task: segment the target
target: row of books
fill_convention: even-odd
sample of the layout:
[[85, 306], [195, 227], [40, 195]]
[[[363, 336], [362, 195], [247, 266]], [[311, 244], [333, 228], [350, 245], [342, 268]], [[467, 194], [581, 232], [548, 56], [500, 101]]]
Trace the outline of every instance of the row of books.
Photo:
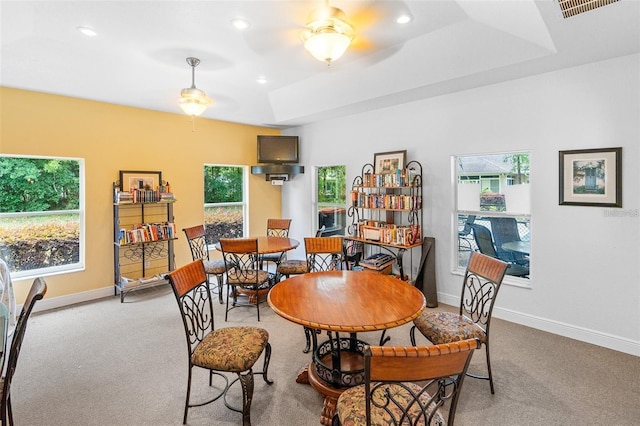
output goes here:
[[[376, 241], [385, 244], [406, 246], [413, 244], [421, 239], [421, 227], [418, 225], [400, 225], [390, 224], [372, 221], [362, 221], [356, 224], [356, 234], [358, 238], [368, 240]], [[377, 225], [370, 225], [371, 222]]]
[[120, 191], [116, 192], [114, 202], [120, 204], [143, 203], [147, 203], [165, 201], [176, 201], [172, 192], [162, 192], [155, 190], [145, 190], [133, 189], [130, 191]]
[[163, 223], [155, 223], [134, 225], [134, 228], [129, 230], [121, 228], [119, 231], [119, 244], [132, 244], [144, 242], [150, 242], [170, 239], [175, 238], [175, 224], [171, 222], [165, 222]]
[[352, 191], [351, 195], [352, 205], [356, 207], [365, 208], [387, 209], [408, 210], [413, 210], [422, 208], [422, 197], [418, 195], [388, 194], [369, 194], [362, 192]]
[[363, 186], [368, 187], [406, 187], [415, 185], [415, 174], [410, 172], [408, 174], [406, 169], [399, 169], [392, 173], [379, 174], [367, 173], [363, 174]]

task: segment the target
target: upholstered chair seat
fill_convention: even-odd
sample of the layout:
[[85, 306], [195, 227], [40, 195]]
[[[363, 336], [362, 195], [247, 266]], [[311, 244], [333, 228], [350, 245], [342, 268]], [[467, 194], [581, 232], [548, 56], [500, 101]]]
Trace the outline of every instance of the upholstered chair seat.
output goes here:
[[[265, 329], [247, 326], [242, 327], [232, 327], [217, 329], [208, 334], [198, 345], [193, 352], [192, 357], [193, 365], [212, 370], [235, 372], [243, 372], [251, 369], [264, 350], [268, 342], [269, 334]], [[234, 348], [231, 350], [222, 351], [218, 348]]]
[[295, 275], [302, 274], [309, 272], [307, 260], [296, 260], [295, 259], [282, 261], [278, 266], [277, 271], [278, 274], [287, 278], [291, 275]]
[[269, 284], [270, 275], [268, 271], [262, 270], [244, 270], [230, 269], [227, 276], [229, 284], [245, 284], [249, 286], [256, 286], [256, 273], [257, 275], [257, 282], [265, 285]]
[[476, 338], [485, 344], [486, 336], [484, 330], [475, 323], [466, 317], [457, 313], [424, 311], [419, 317], [414, 320], [414, 325], [428, 340], [434, 344], [438, 344]]
[[226, 273], [225, 272], [225, 264], [223, 260], [222, 259], [219, 259], [215, 260], [209, 260], [203, 261], [205, 270], [207, 274], [212, 274], [217, 275]]
[[[413, 383], [406, 383], [402, 385], [390, 384], [381, 385], [372, 396], [371, 416], [371, 425], [384, 425], [395, 426], [398, 418], [402, 418], [403, 412], [402, 407], [409, 407], [406, 424], [417, 425], [425, 425], [425, 421], [420, 421], [425, 414], [418, 404], [412, 403], [413, 399], [407, 389], [408, 387], [415, 394], [420, 394], [422, 387]], [[366, 425], [366, 397], [364, 385], [359, 385], [348, 389], [340, 395], [340, 403], [337, 407], [336, 413], [341, 425]], [[438, 409], [434, 414], [430, 425], [443, 425], [447, 424], [441, 413]], [[421, 406], [428, 406], [431, 395], [424, 391], [419, 399]], [[387, 394], [399, 404], [385, 404], [385, 398]], [[386, 405], [386, 408], [379, 408]]]

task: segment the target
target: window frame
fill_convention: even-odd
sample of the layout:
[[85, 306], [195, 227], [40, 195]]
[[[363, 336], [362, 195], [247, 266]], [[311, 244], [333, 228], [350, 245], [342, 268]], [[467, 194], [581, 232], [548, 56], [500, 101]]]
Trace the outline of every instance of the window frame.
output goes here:
[[[210, 163], [203, 163], [203, 202], [204, 200], [204, 192], [206, 189], [204, 186], [204, 172], [206, 167], [213, 167], [238, 168], [242, 170], [242, 202], [203, 203], [203, 217], [204, 219], [205, 209], [211, 207], [218, 207], [241, 206], [243, 207], [242, 218], [242, 236], [243, 238], [249, 235], [249, 166], [245, 165]], [[214, 244], [208, 244], [208, 249], [214, 249]]]
[[[338, 235], [345, 235], [349, 224], [347, 222], [347, 211], [348, 207], [347, 198], [347, 166], [344, 164], [333, 164], [329, 165], [317, 165], [313, 167], [314, 171], [312, 181], [312, 220], [311, 222], [316, 230], [320, 228], [319, 213], [321, 208], [331, 207], [344, 209], [345, 215], [344, 214], [345, 220], [343, 232]], [[320, 203], [318, 190], [319, 180], [319, 171], [323, 168], [330, 168], [332, 167], [343, 167], [345, 174], [345, 191], [344, 204], [336, 203]]]
[[86, 200], [85, 185], [86, 181], [85, 172], [85, 163], [84, 158], [55, 156], [41, 156], [0, 154], [1, 157], [10, 158], [20, 158], [52, 160], [75, 161], [78, 163], [78, 209], [48, 211], [26, 212], [12, 212], [6, 213], [0, 212], [0, 218], [9, 217], [52, 216], [64, 214], [78, 214], [78, 261], [76, 262], [63, 265], [53, 266], [22, 271], [11, 271], [11, 278], [15, 280], [29, 280], [38, 277], [44, 277], [84, 271], [86, 266]]
[[[476, 215], [476, 217], [511, 217], [516, 219], [521, 218], [527, 218], [528, 222], [529, 238], [531, 242], [533, 216], [530, 212], [508, 212], [477, 210], [458, 209], [458, 168], [459, 158], [464, 157], [477, 157], [497, 155], [528, 154], [529, 158], [529, 162], [528, 185], [531, 185], [531, 174], [532, 154], [530, 150], [518, 150], [516, 151], [505, 151], [489, 153], [463, 154], [451, 155], [451, 184], [453, 196], [452, 204], [451, 225], [451, 239], [452, 243], [451, 254], [451, 272], [457, 275], [463, 275], [467, 266], [459, 265], [459, 234], [460, 228], [459, 215]], [[530, 289], [532, 287], [534, 271], [526, 278], [517, 277], [509, 275], [505, 275], [503, 282], [508, 285]], [[515, 181], [507, 176], [504, 179], [505, 185], [510, 186], [509, 183]], [[484, 177], [480, 174], [477, 178], [477, 183], [481, 183]], [[534, 257], [533, 252], [529, 254], [530, 261]], [[531, 190], [529, 193], [529, 201], [531, 204]]]

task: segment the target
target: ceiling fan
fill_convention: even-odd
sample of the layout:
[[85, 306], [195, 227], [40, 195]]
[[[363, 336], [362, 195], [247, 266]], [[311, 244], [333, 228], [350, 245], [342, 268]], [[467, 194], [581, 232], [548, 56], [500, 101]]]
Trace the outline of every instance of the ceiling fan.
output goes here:
[[[387, 50], [391, 55], [393, 48], [401, 44], [417, 30], [398, 30], [397, 18], [402, 15], [411, 16], [411, 10], [404, 1], [396, 0], [379, 1], [375, 0], [361, 1], [316, 0], [301, 2], [287, 3], [286, 7], [281, 7], [277, 20], [265, 21], [257, 25], [255, 29], [244, 34], [245, 40], [249, 48], [260, 54], [268, 54], [287, 49], [289, 55], [293, 48], [305, 54], [305, 44], [309, 44], [309, 35], [318, 32], [322, 34], [330, 33], [330, 37], [342, 38], [344, 58], [340, 61], [349, 61], [373, 55], [379, 60], [384, 56], [380, 53]], [[320, 54], [317, 59], [331, 64], [339, 55], [328, 60]], [[344, 37], [348, 38], [349, 43], [345, 43]], [[340, 35], [335, 35], [332, 31], [337, 31]], [[276, 7], [281, 6], [276, 2]]]

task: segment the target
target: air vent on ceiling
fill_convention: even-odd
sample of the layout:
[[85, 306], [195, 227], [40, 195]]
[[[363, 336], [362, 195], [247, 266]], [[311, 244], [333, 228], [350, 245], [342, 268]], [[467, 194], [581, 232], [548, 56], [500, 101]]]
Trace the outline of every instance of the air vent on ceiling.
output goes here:
[[558, 0], [562, 12], [565, 19], [600, 7], [608, 5], [616, 2], [620, 0]]

